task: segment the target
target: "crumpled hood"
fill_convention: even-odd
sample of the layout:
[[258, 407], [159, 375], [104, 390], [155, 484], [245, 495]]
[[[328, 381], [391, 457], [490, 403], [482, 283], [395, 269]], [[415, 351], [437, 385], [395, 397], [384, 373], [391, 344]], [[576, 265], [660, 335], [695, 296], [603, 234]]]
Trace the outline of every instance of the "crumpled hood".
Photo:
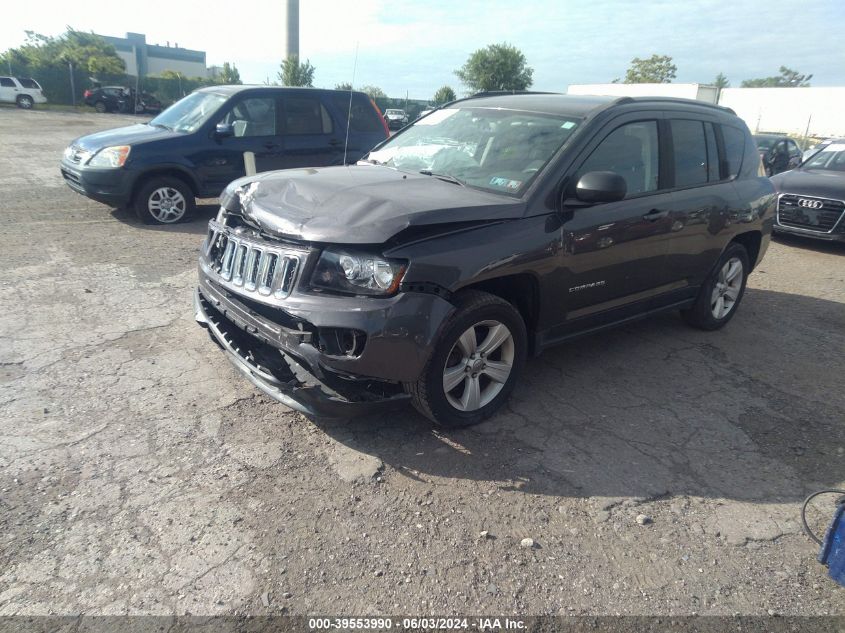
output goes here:
[[771, 179], [778, 193], [788, 193], [845, 200], [845, 172], [839, 172], [827, 170], [803, 169], [797, 169], [775, 175]]
[[221, 197], [221, 203], [229, 212], [240, 212], [245, 218], [272, 235], [308, 241], [347, 244], [381, 244], [407, 227], [462, 222], [503, 220], [522, 217], [525, 208], [522, 201], [447, 182], [432, 176], [403, 172], [383, 166], [360, 165], [354, 166], [286, 170], [264, 173], [239, 179], [229, 185]]

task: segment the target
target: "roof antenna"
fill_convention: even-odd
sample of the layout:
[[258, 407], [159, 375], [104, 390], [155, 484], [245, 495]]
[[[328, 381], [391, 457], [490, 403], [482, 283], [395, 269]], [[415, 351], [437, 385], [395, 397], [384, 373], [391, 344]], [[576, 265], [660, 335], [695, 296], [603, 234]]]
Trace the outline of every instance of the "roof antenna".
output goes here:
[[347, 153], [351, 116], [351, 112], [353, 92], [355, 78], [357, 66], [357, 62], [359, 42], [356, 42], [356, 49], [353, 68], [352, 81], [350, 84], [350, 88], [349, 101], [345, 141], [344, 148], [343, 165], [347, 165]]

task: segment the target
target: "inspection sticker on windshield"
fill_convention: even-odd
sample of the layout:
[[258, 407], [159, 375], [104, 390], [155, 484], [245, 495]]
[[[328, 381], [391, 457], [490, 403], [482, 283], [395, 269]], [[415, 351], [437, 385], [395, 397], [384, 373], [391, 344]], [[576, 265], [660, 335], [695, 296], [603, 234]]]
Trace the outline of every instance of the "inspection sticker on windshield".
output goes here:
[[511, 190], [518, 190], [523, 181], [513, 180], [501, 177], [492, 177], [490, 181], [490, 185], [498, 187], [502, 187]]

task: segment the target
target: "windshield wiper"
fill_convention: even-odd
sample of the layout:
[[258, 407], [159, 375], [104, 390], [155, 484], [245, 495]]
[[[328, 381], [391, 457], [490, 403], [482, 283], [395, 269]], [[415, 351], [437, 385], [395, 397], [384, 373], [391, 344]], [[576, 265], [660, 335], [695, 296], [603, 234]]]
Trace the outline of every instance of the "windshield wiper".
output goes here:
[[428, 169], [424, 169], [419, 171], [419, 173], [425, 175], [432, 176], [444, 181], [464, 187], [465, 183], [452, 175], [446, 174], [435, 173]]
[[169, 131], [173, 131], [173, 128], [172, 128], [168, 126], [160, 123], [156, 123], [150, 122], [147, 124], [153, 127], [156, 127], [165, 129]]

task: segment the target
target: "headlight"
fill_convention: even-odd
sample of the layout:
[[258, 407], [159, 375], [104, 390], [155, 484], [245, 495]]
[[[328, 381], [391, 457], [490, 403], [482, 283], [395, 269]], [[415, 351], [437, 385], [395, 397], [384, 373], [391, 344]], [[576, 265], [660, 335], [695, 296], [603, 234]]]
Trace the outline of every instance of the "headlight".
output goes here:
[[96, 153], [88, 162], [88, 166], [92, 167], [115, 168], [123, 167], [130, 153], [131, 146], [111, 146], [103, 149]]
[[363, 295], [388, 295], [396, 293], [405, 271], [405, 263], [397, 260], [389, 260], [376, 256], [348, 251], [338, 251], [326, 250], [322, 254], [315, 268], [311, 281], [312, 287]]

